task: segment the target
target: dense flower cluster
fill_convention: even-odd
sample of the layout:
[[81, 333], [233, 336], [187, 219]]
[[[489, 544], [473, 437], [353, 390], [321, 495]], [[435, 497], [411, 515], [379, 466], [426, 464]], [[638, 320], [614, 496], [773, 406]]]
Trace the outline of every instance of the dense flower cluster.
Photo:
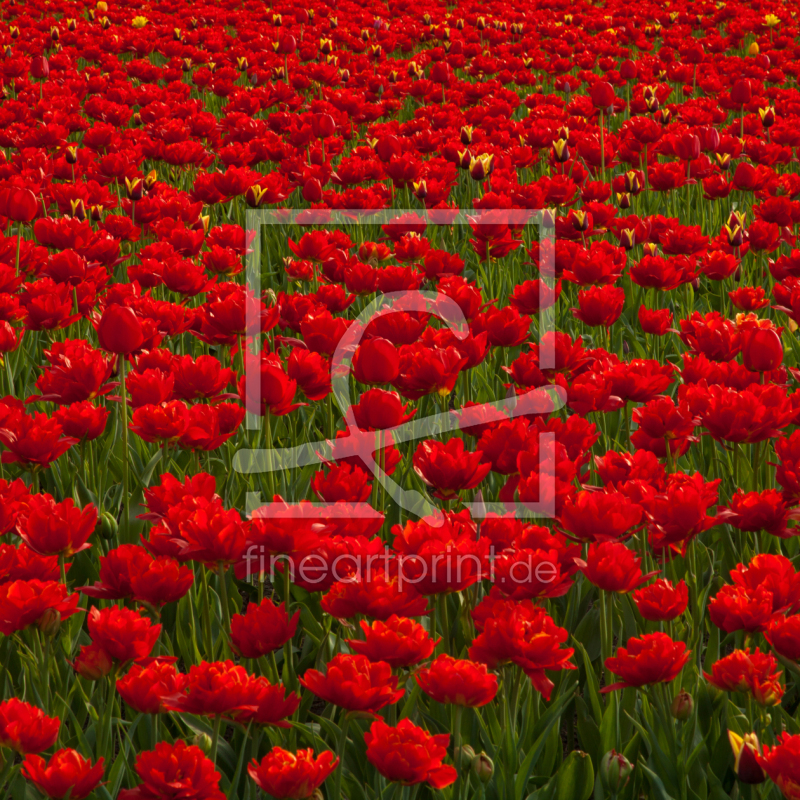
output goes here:
[[800, 572], [797, 565], [800, 510], [800, 108], [798, 3], [461, 0], [424, 6], [359, 0], [155, 0], [0, 0], [0, 751], [2, 795], [137, 800], [380, 798], [639, 798], [800, 797]]

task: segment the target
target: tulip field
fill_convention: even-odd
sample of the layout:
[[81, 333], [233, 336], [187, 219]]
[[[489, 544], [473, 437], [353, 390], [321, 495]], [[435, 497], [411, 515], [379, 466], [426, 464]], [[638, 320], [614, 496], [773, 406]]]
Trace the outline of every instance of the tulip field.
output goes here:
[[800, 800], [800, 3], [753, 0], [439, 0], [418, 6], [394, 0], [0, 0], [0, 800]]

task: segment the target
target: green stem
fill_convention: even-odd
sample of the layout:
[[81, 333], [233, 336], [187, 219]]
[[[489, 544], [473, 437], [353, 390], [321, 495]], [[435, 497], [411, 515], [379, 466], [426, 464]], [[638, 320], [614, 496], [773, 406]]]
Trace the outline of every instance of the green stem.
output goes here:
[[222, 560], [217, 563], [220, 588], [220, 598], [223, 612], [224, 628], [222, 636], [223, 643], [223, 647], [227, 654], [229, 650], [229, 644], [228, 640], [231, 630], [231, 621], [227, 590], [225, 565]]
[[[284, 644], [285, 678], [285, 682], [288, 689], [294, 689], [293, 648], [293, 643], [291, 638]], [[290, 565], [287, 561], [284, 565], [284, 600], [286, 613], [291, 619], [291, 570]]]
[[339, 761], [334, 780], [334, 789], [330, 797], [335, 798], [342, 798], [341, 789], [344, 769], [347, 739], [347, 734], [351, 719], [348, 712], [345, 712], [341, 725], [341, 731], [337, 749]]
[[128, 418], [126, 381], [125, 376], [126, 361], [124, 355], [119, 355], [119, 362], [121, 397], [121, 406], [123, 449], [122, 469], [123, 473], [123, 495], [121, 529], [121, 538], [123, 543], [128, 543], [128, 533], [130, 509], [129, 468]]
[[214, 650], [211, 630], [210, 611], [210, 603], [208, 585], [207, 571], [205, 567], [201, 567], [202, 598], [201, 605], [202, 606], [201, 613], [203, 622], [205, 645], [206, 652], [205, 656], [210, 661], [214, 660]]
[[442, 593], [441, 598], [441, 613], [443, 634], [444, 652], [450, 655], [451, 651], [450, 632], [449, 625], [447, 603], [447, 593]]
[[215, 717], [212, 735], [212, 742], [209, 757], [212, 763], [216, 764], [216, 759], [218, 743], [222, 720], [221, 714], [217, 714]]
[[461, 750], [462, 718], [464, 706], [456, 704], [453, 709], [454, 756], [454, 761], [458, 774], [454, 789], [454, 800], [461, 800], [464, 768], [463, 760]]

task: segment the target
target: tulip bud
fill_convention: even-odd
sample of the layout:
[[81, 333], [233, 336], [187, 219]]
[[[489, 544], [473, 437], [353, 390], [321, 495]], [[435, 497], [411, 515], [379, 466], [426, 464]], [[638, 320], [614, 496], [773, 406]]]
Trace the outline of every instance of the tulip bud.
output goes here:
[[86, 211], [84, 201], [79, 198], [73, 198], [70, 200], [71, 212], [71, 216], [80, 221], [86, 220]]
[[266, 190], [257, 184], [254, 184], [249, 187], [245, 193], [245, 201], [250, 208], [259, 208], [263, 199], [266, 194]]
[[417, 182], [413, 182], [413, 192], [416, 197], [421, 200], [424, 200], [428, 193], [426, 180], [424, 180]]
[[619, 753], [612, 749], [605, 754], [602, 759], [600, 765], [600, 774], [601, 782], [606, 791], [613, 793], [619, 793], [628, 783], [633, 767], [629, 761], [623, 754]]
[[481, 754], [476, 755], [472, 762], [471, 769], [474, 776], [482, 783], [488, 783], [492, 777], [494, 770], [494, 765], [492, 759], [484, 752], [479, 753]]
[[743, 231], [746, 227], [746, 213], [738, 210], [732, 210], [729, 215], [727, 222], [729, 227], [740, 226]]
[[320, 201], [323, 196], [323, 192], [321, 182], [316, 178], [310, 178], [303, 184], [302, 195], [307, 202], [315, 203]]
[[473, 139], [473, 126], [463, 126], [460, 131], [460, 140], [463, 145], [467, 146], [471, 144]]
[[752, 372], [767, 372], [776, 369], [781, 365], [783, 358], [783, 347], [778, 333], [773, 328], [757, 328], [743, 332], [742, 339], [743, 343], [742, 352], [742, 359], [745, 367]]
[[617, 193], [617, 198], [618, 204], [621, 209], [625, 210], [631, 207], [631, 195], [628, 193]]
[[635, 79], [638, 73], [638, 69], [635, 62], [626, 59], [619, 67], [620, 77], [626, 81], [636, 80]]
[[591, 87], [589, 92], [591, 101], [595, 108], [603, 110], [613, 105], [615, 96], [613, 87], [607, 82], [603, 81], [599, 81]]
[[590, 215], [586, 211], [580, 210], [572, 210], [572, 224], [574, 229], [578, 232], [584, 232], [588, 230], [591, 219]]
[[494, 165], [494, 154], [483, 154], [475, 158], [472, 158], [469, 165], [469, 172], [470, 176], [473, 180], [480, 181], [484, 180], [493, 171]]
[[720, 169], [727, 170], [730, 168], [731, 162], [731, 155], [726, 153], [715, 153], [718, 165]]
[[277, 45], [277, 52], [282, 55], [289, 55], [295, 52], [296, 48], [296, 41], [294, 37], [289, 34], [282, 34], [279, 38]]
[[54, 637], [58, 632], [61, 625], [61, 614], [56, 608], [48, 608], [38, 621], [37, 625], [41, 633], [48, 637]]
[[320, 788], [316, 788], [313, 793], [308, 800], [324, 800], [324, 796]]
[[113, 663], [107, 654], [99, 647], [95, 644], [81, 646], [81, 650], [72, 665], [76, 672], [83, 678], [90, 681], [96, 681], [108, 675], [111, 671], [113, 667]]
[[458, 153], [458, 167], [465, 170], [469, 169], [471, 163], [473, 158], [469, 150], [465, 150]]
[[97, 327], [97, 331], [100, 347], [108, 352], [124, 355], [130, 354], [140, 348], [144, 340], [144, 334], [141, 321], [132, 308], [124, 306], [113, 305], [106, 308]]
[[743, 241], [743, 232], [741, 226], [736, 225], [732, 228], [727, 224], [723, 226], [723, 230], [726, 234], [729, 246], [737, 248], [742, 246]]
[[728, 736], [735, 759], [734, 766], [734, 772], [740, 782], [752, 785], [759, 784], [765, 781], [766, 776], [756, 757], [761, 750], [758, 738], [755, 733], [747, 733], [743, 737], [729, 729]]
[[555, 209], [551, 209], [543, 209], [542, 214], [541, 226], [547, 229], [551, 229], [555, 227], [555, 223], [556, 213]]
[[620, 245], [627, 251], [631, 250], [635, 245], [635, 229], [623, 229], [620, 233]]
[[472, 763], [476, 755], [473, 749], [470, 745], [464, 745], [457, 750], [454, 754], [454, 761], [457, 769], [464, 771], [471, 769]]
[[96, 529], [103, 538], [110, 541], [117, 535], [118, 527], [116, 518], [110, 513], [106, 511], [100, 515]]
[[774, 107], [769, 107], [759, 109], [759, 113], [763, 128], [770, 128], [775, 122], [775, 111]]
[[197, 733], [193, 739], [193, 744], [201, 749], [203, 753], [207, 755], [211, 752], [212, 744], [213, 744], [212, 739], [207, 733]]
[[132, 179], [132, 180], [126, 177], [125, 180], [127, 194], [129, 199], [136, 201], [141, 200], [144, 194], [144, 183], [142, 179], [137, 177]]
[[624, 174], [623, 179], [626, 192], [636, 195], [640, 193], [643, 187], [642, 187], [638, 172], [631, 170]]
[[644, 254], [654, 257], [658, 255], [658, 248], [657, 244], [650, 242], [642, 244]]
[[45, 79], [49, 77], [50, 71], [48, 59], [44, 56], [36, 57], [31, 59], [30, 68], [31, 75], [36, 79], [41, 80]]
[[694, 702], [692, 696], [684, 690], [681, 690], [678, 695], [674, 698], [670, 708], [671, 713], [674, 718], [680, 721], [685, 721], [690, 718], [694, 710]]
[[555, 161], [558, 163], [564, 163], [570, 159], [570, 152], [567, 140], [565, 139], [560, 139], [552, 143]]
[[68, 145], [65, 150], [65, 159], [68, 164], [73, 165], [77, 163], [78, 157], [78, 145]]
[[153, 170], [147, 174], [144, 179], [144, 182], [146, 190], [149, 191], [156, 185], [158, 179], [156, 171]]
[[754, 41], [749, 46], [747, 52], [748, 56], [757, 56], [760, 51], [759, 45]]

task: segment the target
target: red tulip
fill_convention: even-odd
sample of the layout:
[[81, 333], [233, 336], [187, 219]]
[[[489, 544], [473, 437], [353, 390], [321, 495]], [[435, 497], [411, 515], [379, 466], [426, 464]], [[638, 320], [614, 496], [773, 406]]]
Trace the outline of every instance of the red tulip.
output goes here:
[[124, 677], [119, 678], [116, 683], [117, 691], [125, 702], [137, 713], [155, 714], [167, 713], [163, 701], [167, 697], [184, 691], [188, 677], [178, 672], [174, 664], [156, 661], [145, 667], [135, 664]]
[[627, 648], [619, 647], [617, 655], [606, 659], [605, 666], [609, 671], [622, 678], [621, 682], [603, 688], [601, 692], [606, 693], [620, 688], [635, 687], [673, 681], [687, 662], [690, 655], [684, 642], [675, 642], [665, 633], [652, 633], [629, 639]]
[[61, 720], [46, 716], [41, 709], [13, 697], [0, 703], [0, 747], [9, 748], [20, 754], [39, 753], [50, 748], [57, 741]]
[[100, 758], [94, 766], [73, 749], [60, 749], [48, 761], [37, 755], [27, 754], [22, 767], [22, 773], [27, 780], [36, 785], [39, 790], [48, 797], [58, 800], [68, 796], [72, 800], [83, 800], [99, 785], [104, 773], [104, 759]]
[[97, 326], [97, 331], [100, 347], [108, 352], [127, 355], [134, 352], [140, 348], [144, 340], [144, 334], [141, 321], [133, 310], [125, 306], [113, 305], [106, 308]]
[[315, 758], [312, 749], [300, 750], [295, 754], [276, 746], [259, 762], [255, 758], [248, 767], [248, 773], [253, 780], [262, 790], [278, 800], [306, 800], [311, 797], [338, 765], [339, 760], [331, 751], [325, 751]]
[[163, 741], [158, 743], [153, 750], [139, 753], [136, 758], [135, 769], [142, 783], [134, 789], [123, 789], [118, 796], [119, 800], [156, 800], [160, 798], [192, 797], [196, 800], [224, 800], [225, 795], [219, 788], [220, 773], [216, 771], [213, 763], [196, 745], [186, 745], [184, 741], [178, 740], [173, 744]]
[[140, 660], [149, 656], [161, 631], [161, 624], [153, 625], [149, 619], [130, 609], [115, 607], [100, 609], [92, 607], [88, 615], [88, 630], [94, 644], [101, 648], [112, 659], [119, 664]]
[[773, 328], [757, 328], [744, 332], [742, 336], [742, 359], [745, 367], [749, 370], [755, 372], [768, 372], [778, 368], [783, 360], [783, 349], [780, 337]]
[[231, 619], [231, 638], [234, 648], [245, 658], [259, 658], [281, 647], [295, 635], [300, 615], [298, 610], [290, 620], [285, 610], [285, 604], [277, 606], [267, 597], [259, 604], [253, 603], [248, 604], [245, 615], [235, 614]]
[[423, 626], [413, 620], [392, 614], [385, 622], [378, 620], [371, 623], [362, 620], [360, 624], [364, 635], [364, 640], [345, 640], [353, 652], [366, 656], [371, 662], [384, 661], [394, 668], [408, 667], [427, 659], [433, 652], [435, 643]]
[[397, 677], [393, 676], [391, 668], [386, 662], [371, 662], [365, 656], [338, 654], [330, 661], [325, 675], [313, 669], [307, 671], [299, 682], [308, 690], [325, 701], [351, 711], [362, 711], [374, 713], [387, 705], [397, 703], [404, 694], [404, 689], [397, 690]]
[[476, 708], [487, 704], [496, 696], [498, 685], [496, 676], [487, 672], [485, 664], [477, 664], [471, 661], [455, 659], [446, 654], [441, 654], [427, 667], [418, 669], [415, 673], [415, 680], [424, 692], [438, 702]]
[[41, 207], [40, 203], [35, 194], [28, 189], [12, 186], [0, 189], [0, 215], [16, 222], [29, 223], [36, 217]]
[[606, 109], [613, 105], [615, 98], [614, 89], [608, 82], [598, 81], [591, 86], [590, 91], [590, 98], [595, 108], [602, 109]]

